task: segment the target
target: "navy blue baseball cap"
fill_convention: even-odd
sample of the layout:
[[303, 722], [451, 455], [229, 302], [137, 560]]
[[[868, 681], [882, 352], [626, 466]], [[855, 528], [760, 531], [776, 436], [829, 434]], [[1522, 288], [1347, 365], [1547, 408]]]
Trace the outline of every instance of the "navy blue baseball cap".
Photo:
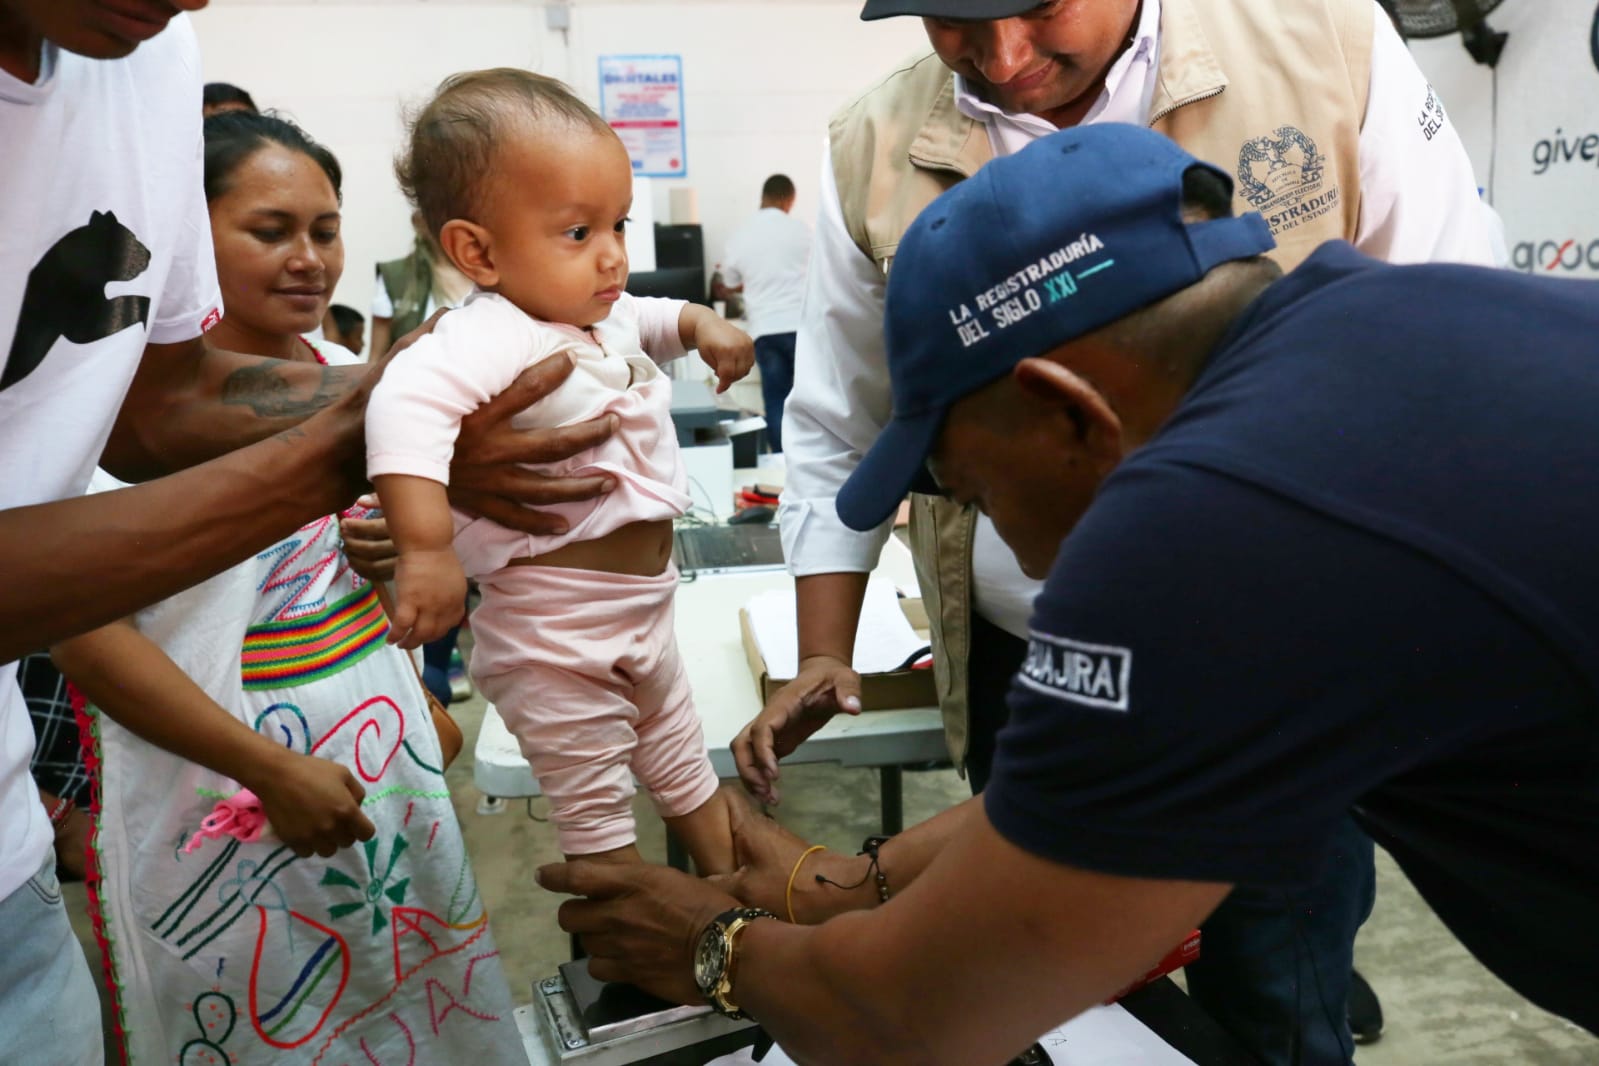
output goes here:
[[885, 332], [893, 405], [892, 420], [841, 489], [836, 504], [842, 522], [858, 531], [877, 527], [916, 484], [950, 406], [1008, 373], [1021, 360], [1047, 352], [1190, 286], [1219, 263], [1256, 256], [1276, 246], [1268, 225], [1258, 213], [1186, 223], [1182, 219], [1182, 178], [1191, 167], [1204, 166], [1232, 184], [1226, 172], [1202, 163], [1164, 136], [1141, 126], [1109, 123], [1069, 128], [1040, 139], [1014, 155], [992, 161], [931, 203], [909, 227], [897, 249], [887, 287]]
[[939, 17], [964, 20], [991, 20], [1013, 17], [1039, 6], [1040, 0], [867, 0], [860, 17], [864, 21], [907, 15]]

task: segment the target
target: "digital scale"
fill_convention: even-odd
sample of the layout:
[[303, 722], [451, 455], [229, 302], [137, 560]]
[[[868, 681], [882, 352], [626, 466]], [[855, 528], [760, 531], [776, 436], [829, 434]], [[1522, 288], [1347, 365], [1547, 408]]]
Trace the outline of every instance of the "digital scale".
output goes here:
[[760, 1031], [752, 1020], [735, 1021], [716, 1013], [709, 1005], [682, 1006], [659, 999], [629, 985], [599, 982], [589, 974], [586, 959], [562, 963], [557, 974], [534, 983], [533, 1020], [549, 1062], [570, 1066], [696, 1066], [754, 1044]]
[[[651, 996], [632, 986], [598, 982], [589, 975], [585, 959], [561, 964], [558, 974], [535, 983], [533, 1003], [516, 1010], [533, 1066], [700, 1066], [754, 1044], [762, 1032], [753, 1020], [734, 1021], [714, 1012], [708, 1005], [680, 1006]], [[1049, 1066], [1053, 1059], [1037, 1043], [1008, 1066]]]

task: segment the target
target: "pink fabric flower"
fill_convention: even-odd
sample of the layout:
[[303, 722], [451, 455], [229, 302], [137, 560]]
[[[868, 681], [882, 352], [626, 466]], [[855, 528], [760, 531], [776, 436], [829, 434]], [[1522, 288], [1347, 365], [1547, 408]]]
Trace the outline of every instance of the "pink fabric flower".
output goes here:
[[217, 839], [230, 836], [244, 843], [256, 842], [268, 828], [268, 822], [258, 797], [247, 788], [229, 797], [219, 800], [212, 813], [202, 820], [200, 827], [183, 849], [185, 855], [199, 849], [205, 839]]

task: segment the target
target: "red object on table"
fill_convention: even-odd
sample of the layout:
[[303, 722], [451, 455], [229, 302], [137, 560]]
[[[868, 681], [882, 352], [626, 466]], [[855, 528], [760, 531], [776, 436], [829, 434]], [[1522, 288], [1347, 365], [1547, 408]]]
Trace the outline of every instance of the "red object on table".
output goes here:
[[1183, 942], [1169, 952], [1155, 967], [1108, 999], [1106, 1003], [1112, 1003], [1128, 994], [1186, 966], [1200, 957], [1201, 932], [1195, 929]]

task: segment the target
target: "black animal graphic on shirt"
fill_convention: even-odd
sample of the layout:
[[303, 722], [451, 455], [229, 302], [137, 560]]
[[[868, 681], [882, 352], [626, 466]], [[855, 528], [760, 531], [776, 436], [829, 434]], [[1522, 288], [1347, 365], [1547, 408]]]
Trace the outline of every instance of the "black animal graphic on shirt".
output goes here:
[[14, 336], [0, 380], [1, 391], [19, 382], [37, 368], [60, 336], [78, 344], [89, 344], [148, 320], [150, 297], [129, 295], [106, 298], [105, 287], [109, 282], [133, 280], [143, 273], [150, 263], [150, 252], [129, 229], [122, 225], [112, 212], [95, 212], [86, 225], [71, 231], [55, 243], [29, 273]]

